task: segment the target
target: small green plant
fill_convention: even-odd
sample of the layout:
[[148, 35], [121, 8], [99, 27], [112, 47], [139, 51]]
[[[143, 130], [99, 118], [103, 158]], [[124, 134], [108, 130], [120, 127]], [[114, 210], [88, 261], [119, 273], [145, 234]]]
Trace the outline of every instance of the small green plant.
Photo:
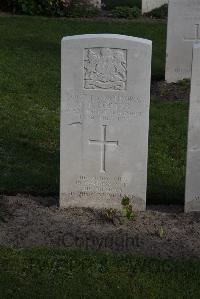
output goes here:
[[125, 206], [129, 205], [130, 201], [130, 199], [126, 196], [125, 195], [122, 199], [121, 203], [124, 207]]
[[127, 218], [129, 220], [133, 220], [135, 218], [135, 214], [133, 210], [132, 204], [130, 203], [130, 199], [126, 196], [125, 195], [122, 199], [121, 203], [122, 205], [122, 212], [123, 216]]
[[129, 19], [138, 18], [141, 14], [141, 12], [139, 8], [138, 7], [134, 7], [130, 8], [131, 7], [127, 7], [119, 6], [121, 7], [117, 7], [113, 10], [112, 11], [112, 16], [116, 18], [124, 18]]
[[161, 225], [159, 232], [159, 237], [162, 239], [165, 237], [166, 233], [163, 227]]
[[188, 87], [186, 88], [190, 87], [190, 85], [191, 81], [188, 79], [182, 79], [184, 80], [180, 80], [176, 83], [180, 86], [183, 87]]
[[109, 208], [105, 208], [103, 211], [103, 215], [107, 221], [112, 222], [114, 222], [114, 219], [117, 213], [116, 209]]

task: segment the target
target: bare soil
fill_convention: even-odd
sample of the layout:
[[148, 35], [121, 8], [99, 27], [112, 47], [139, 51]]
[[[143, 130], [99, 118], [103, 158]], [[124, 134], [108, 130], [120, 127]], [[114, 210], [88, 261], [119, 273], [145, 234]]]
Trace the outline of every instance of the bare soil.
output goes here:
[[146, 212], [136, 212], [135, 219], [130, 221], [122, 216], [120, 212], [117, 212], [110, 221], [106, 216], [104, 210], [96, 210], [85, 208], [78, 208], [58, 209], [56, 198], [28, 197], [19, 195], [17, 196], [5, 196], [1, 198], [0, 211], [0, 246], [17, 248], [26, 247], [56, 247], [87, 249], [91, 250], [119, 252], [126, 252], [133, 255], [168, 258], [187, 257], [200, 257], [200, 213], [184, 214], [182, 206], [149, 206]]
[[190, 92], [190, 81], [188, 80], [184, 80], [177, 83], [167, 83], [164, 81], [153, 81], [151, 85], [151, 100], [164, 101], [178, 101], [180, 100], [185, 101], [183, 100], [187, 101], [189, 100]]

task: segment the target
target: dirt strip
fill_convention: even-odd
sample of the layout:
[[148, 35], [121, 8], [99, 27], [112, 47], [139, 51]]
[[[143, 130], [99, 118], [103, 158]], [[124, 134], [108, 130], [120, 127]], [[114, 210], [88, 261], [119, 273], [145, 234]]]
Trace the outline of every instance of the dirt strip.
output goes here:
[[148, 206], [147, 212], [137, 212], [134, 220], [130, 221], [122, 216], [119, 212], [110, 220], [105, 216], [104, 210], [83, 209], [79, 208], [59, 209], [55, 198], [30, 197], [23, 196], [2, 196], [0, 208], [1, 213], [0, 230], [0, 246], [19, 248], [24, 247], [58, 247], [88, 249], [99, 251], [126, 252], [130, 254], [144, 256], [168, 258], [187, 257], [200, 257], [200, 213], [184, 214], [181, 206]]

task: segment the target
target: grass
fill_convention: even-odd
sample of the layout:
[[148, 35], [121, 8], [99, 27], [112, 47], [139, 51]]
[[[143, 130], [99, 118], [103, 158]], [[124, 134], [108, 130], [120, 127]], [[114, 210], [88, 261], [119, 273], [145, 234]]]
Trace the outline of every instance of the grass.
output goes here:
[[0, 249], [0, 297], [4, 299], [13, 298], [17, 299], [34, 298], [74, 299], [83, 298], [88, 299], [92, 298], [101, 299], [111, 298], [150, 299], [172, 298], [183, 299], [196, 299], [200, 297], [199, 283], [200, 271], [200, 260], [171, 261], [161, 261], [157, 259], [135, 258], [127, 255], [117, 254], [94, 253], [77, 251], [51, 250], [46, 249], [18, 250], [11, 250]]
[[148, 199], [153, 202], [158, 203], [181, 203], [184, 197], [185, 179], [186, 152], [187, 140], [188, 102], [166, 102], [162, 103], [156, 102], [151, 104], [150, 119], [149, 152], [148, 177]]
[[[153, 51], [152, 74], [154, 80], [164, 77], [166, 25], [162, 23], [122, 22], [61, 20], [42, 18], [16, 17], [0, 17], [0, 156], [0, 193], [28, 193], [44, 195], [58, 195], [59, 175], [59, 124], [60, 102], [60, 40], [65, 35], [88, 33], [101, 33], [105, 32], [125, 34], [153, 39]], [[169, 298], [192, 299], [200, 298], [199, 284], [200, 270], [200, 260], [164, 261], [153, 259], [131, 257], [127, 255], [94, 253], [75, 251], [39, 249], [26, 250], [0, 249], [0, 298], [7, 299], [43, 298], [98, 299], [115, 298], [154, 299]], [[148, 201], [182, 203], [184, 191], [185, 161], [188, 103], [184, 102], [157, 102], [151, 103], [148, 178]], [[0, 210], [3, 210], [0, 201]]]
[[[0, 17], [0, 24], [0, 128], [0, 193], [10, 194], [21, 193], [28, 193], [44, 195], [58, 195], [59, 187], [59, 147], [60, 93], [60, 41], [63, 36], [68, 35], [87, 33], [101, 33], [106, 32], [124, 34], [146, 38], [153, 40], [153, 51], [152, 74], [154, 79], [164, 78], [166, 24], [149, 22], [146, 24], [141, 21], [135, 22], [63, 20], [34, 17]], [[187, 113], [188, 105], [182, 102], [172, 103], [152, 102], [151, 107], [150, 126], [148, 186], [148, 200], [152, 202], [166, 202], [179, 203], [183, 201], [184, 187]]]

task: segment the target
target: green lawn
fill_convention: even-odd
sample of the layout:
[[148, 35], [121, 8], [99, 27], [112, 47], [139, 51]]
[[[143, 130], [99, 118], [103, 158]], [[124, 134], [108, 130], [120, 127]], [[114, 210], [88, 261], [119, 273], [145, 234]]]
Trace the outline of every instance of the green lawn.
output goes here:
[[[166, 25], [157, 23], [92, 21], [60, 20], [43, 18], [17, 17], [0, 17], [0, 193], [28, 193], [44, 195], [58, 195], [59, 185], [59, 124], [60, 102], [60, 40], [65, 35], [88, 33], [119, 33], [153, 39], [153, 52], [152, 75], [153, 79], [164, 78]], [[91, 253], [77, 251], [53, 250], [46, 249], [22, 250], [0, 249], [0, 298], [5, 299], [29, 298], [88, 299], [92, 298], [99, 299], [113, 298], [150, 299], [174, 298], [179, 299], [200, 299], [199, 283], [200, 271], [200, 260], [161, 261], [157, 259], [131, 258], [127, 255]], [[179, 203], [183, 201], [184, 186], [188, 102], [159, 102], [151, 103], [148, 179], [148, 201]]]
[[[0, 17], [0, 24], [0, 164], [0, 193], [28, 193], [46, 195], [58, 195], [59, 187], [59, 139], [60, 85], [60, 41], [63, 36], [68, 35], [87, 33], [103, 33], [103, 32], [124, 34], [153, 39], [153, 52], [152, 75], [153, 79], [164, 78], [166, 25], [162, 23], [145, 22], [97, 21], [62, 20], [33, 17]], [[179, 203], [183, 201], [184, 189], [185, 161], [188, 104], [184, 102], [169, 103], [153, 102], [151, 106], [148, 184], [148, 201]]]
[[129, 257], [128, 255], [91, 253], [72, 251], [39, 249], [29, 250], [7, 250], [1, 249], [0, 254], [0, 298], [5, 299], [45, 298], [60, 299], [93, 299], [119, 299], [162, 299], [166, 298], [179, 299], [196, 299], [200, 298], [199, 280], [200, 274], [200, 260], [170, 261], [162, 261], [154, 259], [150, 259]]

